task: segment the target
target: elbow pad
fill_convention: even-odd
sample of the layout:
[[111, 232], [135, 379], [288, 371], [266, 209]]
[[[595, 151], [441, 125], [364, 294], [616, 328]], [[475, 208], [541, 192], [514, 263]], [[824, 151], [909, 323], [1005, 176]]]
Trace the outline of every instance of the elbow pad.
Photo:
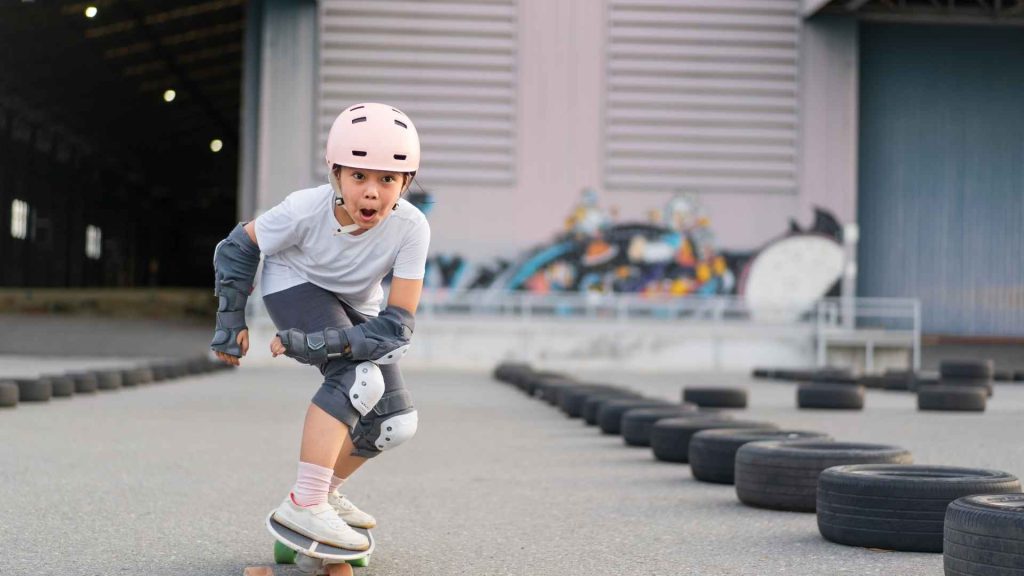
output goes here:
[[370, 360], [378, 364], [390, 364], [398, 361], [406, 352], [415, 327], [415, 318], [411, 312], [396, 306], [388, 306], [378, 316], [358, 325], [345, 329], [344, 334], [351, 349], [351, 357], [356, 360]]
[[249, 296], [253, 288], [254, 280], [260, 259], [259, 247], [248, 235], [240, 223], [232, 231], [227, 238], [219, 242], [214, 252], [213, 262], [215, 273], [215, 282], [214, 293], [218, 298], [218, 307], [215, 332], [210, 349], [241, 357], [241, 351], [237, 341], [238, 333], [247, 328], [245, 317], [245, 307]]

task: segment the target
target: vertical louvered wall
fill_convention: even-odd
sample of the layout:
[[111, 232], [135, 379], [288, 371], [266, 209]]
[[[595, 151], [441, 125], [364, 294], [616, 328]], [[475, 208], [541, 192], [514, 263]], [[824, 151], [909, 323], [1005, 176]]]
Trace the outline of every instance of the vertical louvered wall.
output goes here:
[[780, 193], [797, 193], [798, 104], [799, 0], [608, 0], [607, 74], [604, 149], [606, 187], [612, 190]]
[[332, 122], [339, 112], [353, 102], [378, 101], [398, 106], [413, 119], [420, 134], [424, 157], [420, 178], [434, 186], [499, 186], [515, 184], [517, 55], [517, 0], [395, 1], [324, 0], [320, 2], [320, 86], [318, 136], [321, 150]]

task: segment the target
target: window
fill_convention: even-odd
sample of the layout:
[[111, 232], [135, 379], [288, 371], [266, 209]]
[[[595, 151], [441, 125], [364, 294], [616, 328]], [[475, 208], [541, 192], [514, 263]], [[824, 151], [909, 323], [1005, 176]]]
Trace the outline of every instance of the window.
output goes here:
[[86, 229], [86, 241], [85, 252], [88, 259], [98, 260], [101, 256], [101, 248], [102, 236], [101, 229], [95, 226], [89, 225]]
[[16, 239], [25, 239], [27, 236], [28, 223], [29, 205], [23, 201], [15, 199], [12, 203], [10, 231], [12, 237]]

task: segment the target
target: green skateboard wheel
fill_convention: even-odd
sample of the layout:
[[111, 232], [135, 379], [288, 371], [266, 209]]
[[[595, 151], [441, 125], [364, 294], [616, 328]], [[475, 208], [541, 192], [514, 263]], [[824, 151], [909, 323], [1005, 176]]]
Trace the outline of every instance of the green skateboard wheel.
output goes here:
[[274, 547], [274, 559], [277, 564], [294, 564], [297, 552], [289, 548], [280, 542], [275, 542]]
[[364, 557], [354, 560], [348, 562], [351, 566], [356, 567], [365, 567], [369, 566], [370, 560], [370, 556], [364, 556]]

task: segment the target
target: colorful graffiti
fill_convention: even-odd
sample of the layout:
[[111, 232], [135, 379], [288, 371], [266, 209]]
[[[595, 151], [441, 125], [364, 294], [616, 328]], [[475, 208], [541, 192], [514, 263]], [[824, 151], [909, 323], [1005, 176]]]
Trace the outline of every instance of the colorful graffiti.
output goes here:
[[554, 243], [530, 253], [506, 280], [504, 288], [539, 293], [563, 291], [582, 291], [677, 295], [726, 293], [733, 287], [733, 276], [723, 256], [716, 252], [708, 220], [702, 213], [695, 198], [687, 196], [674, 197], [663, 210], [652, 214], [651, 222], [615, 224], [608, 213], [601, 209], [592, 190], [585, 190], [582, 199], [567, 221], [565, 231]]
[[[524, 291], [540, 294], [573, 291], [681, 296], [689, 295], [742, 294], [750, 288], [750, 268], [761, 251], [746, 253], [725, 253], [716, 248], [710, 221], [696, 195], [674, 196], [663, 208], [650, 211], [648, 222], [616, 223], [614, 213], [601, 206], [596, 191], [584, 188], [580, 200], [566, 220], [564, 229], [549, 243], [536, 247], [514, 262], [504, 259], [488, 264], [474, 265], [457, 255], [433, 255], [428, 262], [427, 286], [466, 289], [486, 289]], [[785, 244], [786, 250], [780, 250], [781, 242], [803, 235], [827, 240], [828, 245], [841, 252], [840, 243], [841, 226], [825, 211], [817, 210], [814, 226], [805, 230], [792, 221], [789, 231], [765, 246], [773, 254], [793, 254], [794, 266], [800, 267], [800, 251], [807, 242]], [[429, 209], [430, 195], [410, 199]]]

